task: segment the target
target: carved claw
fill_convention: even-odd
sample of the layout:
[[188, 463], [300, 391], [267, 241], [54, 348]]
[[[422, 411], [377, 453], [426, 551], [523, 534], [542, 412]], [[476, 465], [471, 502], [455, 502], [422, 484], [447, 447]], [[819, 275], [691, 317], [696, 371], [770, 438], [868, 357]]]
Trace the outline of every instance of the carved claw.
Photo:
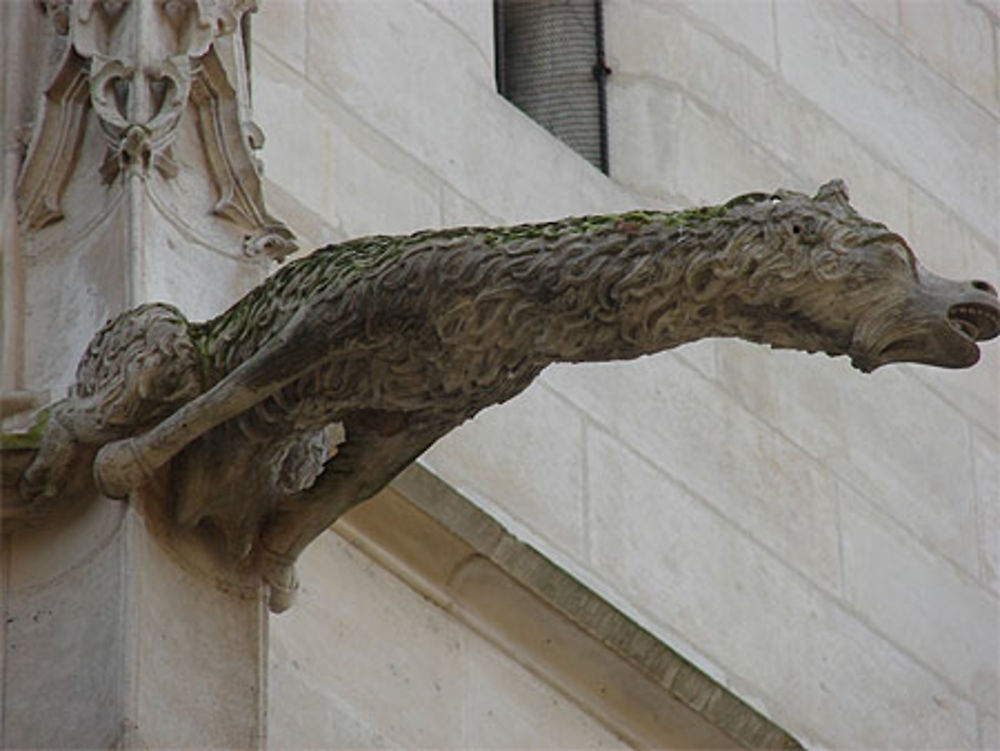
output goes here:
[[57, 417], [48, 419], [40, 448], [34, 460], [25, 471], [20, 480], [20, 494], [23, 499], [31, 503], [39, 503], [55, 499], [64, 488], [69, 470], [77, 454], [79, 446], [72, 434]]
[[153, 471], [146, 467], [137, 449], [134, 439], [129, 438], [105, 445], [99, 451], [94, 461], [93, 470], [94, 481], [99, 491], [107, 497], [117, 499], [126, 499], [130, 491], [142, 486], [152, 478]]
[[49, 456], [36, 459], [25, 471], [21, 478], [19, 490], [22, 498], [26, 501], [32, 503], [40, 503], [52, 500], [58, 495], [64, 484], [69, 465], [75, 452], [72, 445], [59, 452], [61, 456], [54, 460]]

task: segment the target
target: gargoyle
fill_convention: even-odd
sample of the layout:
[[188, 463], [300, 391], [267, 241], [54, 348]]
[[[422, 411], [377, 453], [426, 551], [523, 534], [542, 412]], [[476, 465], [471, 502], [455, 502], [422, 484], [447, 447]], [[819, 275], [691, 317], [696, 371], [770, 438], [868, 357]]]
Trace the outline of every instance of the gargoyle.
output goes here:
[[[92, 475], [107, 496], [123, 498], [159, 472], [168, 472], [175, 494], [173, 514], [178, 524], [216, 526], [232, 558], [258, 560], [276, 612], [287, 607], [296, 585], [293, 564], [300, 552], [346, 510], [373, 495], [437, 439], [488, 405], [505, 401], [525, 389], [549, 363], [635, 358], [706, 337], [737, 337], [778, 347], [846, 356], [865, 373], [891, 362], [913, 362], [953, 368], [969, 367], [979, 359], [977, 342], [1000, 333], [1000, 307], [995, 289], [983, 281], [952, 282], [922, 269], [903, 238], [852, 209], [843, 182], [833, 180], [812, 197], [788, 191], [740, 196], [724, 205], [671, 213], [641, 211], [503, 228], [461, 228], [396, 237], [374, 236], [329, 246], [287, 265], [217, 318], [194, 324], [167, 304], [145, 304], [112, 320], [90, 343], [69, 398], [54, 406], [38, 457], [22, 478], [22, 494], [39, 502], [56, 495], [76, 451], [95, 458]], [[328, 449], [329, 425], [340, 425], [340, 444]]]

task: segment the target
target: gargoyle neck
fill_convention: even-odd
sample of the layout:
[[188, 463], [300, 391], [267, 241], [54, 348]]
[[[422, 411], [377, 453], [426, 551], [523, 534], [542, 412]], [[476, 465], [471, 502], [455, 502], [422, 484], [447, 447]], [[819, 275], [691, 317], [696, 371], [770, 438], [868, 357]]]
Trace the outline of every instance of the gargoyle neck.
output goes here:
[[[760, 224], [710, 216], [677, 225], [666, 215], [622, 233], [590, 265], [591, 274], [580, 290], [564, 292], [564, 297], [584, 307], [561, 316], [551, 330], [564, 343], [563, 360], [623, 359], [656, 352], [705, 338], [734, 337], [777, 347], [842, 354], [850, 344], [851, 326], [817, 314], [823, 296], [831, 293], [813, 273], [809, 250], [783, 245], [780, 239], [766, 237]], [[577, 333], [585, 323], [591, 326], [589, 337]]]

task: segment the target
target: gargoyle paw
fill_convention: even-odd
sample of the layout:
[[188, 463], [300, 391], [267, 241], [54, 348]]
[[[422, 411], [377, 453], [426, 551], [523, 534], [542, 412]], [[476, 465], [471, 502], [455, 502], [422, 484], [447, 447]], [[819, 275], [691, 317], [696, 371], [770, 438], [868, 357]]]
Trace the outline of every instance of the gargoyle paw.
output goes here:
[[133, 439], [126, 439], [107, 444], [100, 449], [94, 461], [93, 470], [94, 481], [99, 491], [109, 498], [126, 499], [130, 491], [140, 487], [150, 479], [152, 474], [144, 465], [138, 453]]

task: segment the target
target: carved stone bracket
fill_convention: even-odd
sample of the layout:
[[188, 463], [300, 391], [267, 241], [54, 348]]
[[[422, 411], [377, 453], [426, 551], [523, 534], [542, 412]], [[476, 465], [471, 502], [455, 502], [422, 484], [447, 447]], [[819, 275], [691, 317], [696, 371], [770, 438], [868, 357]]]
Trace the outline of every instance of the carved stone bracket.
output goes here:
[[218, 198], [211, 211], [245, 229], [244, 251], [249, 255], [263, 253], [279, 259], [296, 248], [291, 231], [265, 209], [258, 163], [253, 152], [263, 144], [259, 128], [250, 121], [245, 52], [239, 29], [242, 16], [256, 9], [255, 0], [44, 0], [40, 5], [52, 20], [55, 34], [64, 50], [46, 90], [33, 136], [19, 180], [20, 222], [24, 230], [35, 231], [64, 217], [61, 202], [66, 185], [76, 166], [90, 113], [94, 115], [107, 149], [99, 170], [103, 183], [110, 186], [124, 173], [137, 173], [144, 177], [154, 172], [167, 181], [177, 176], [179, 167], [173, 152], [183, 118], [193, 117]]

